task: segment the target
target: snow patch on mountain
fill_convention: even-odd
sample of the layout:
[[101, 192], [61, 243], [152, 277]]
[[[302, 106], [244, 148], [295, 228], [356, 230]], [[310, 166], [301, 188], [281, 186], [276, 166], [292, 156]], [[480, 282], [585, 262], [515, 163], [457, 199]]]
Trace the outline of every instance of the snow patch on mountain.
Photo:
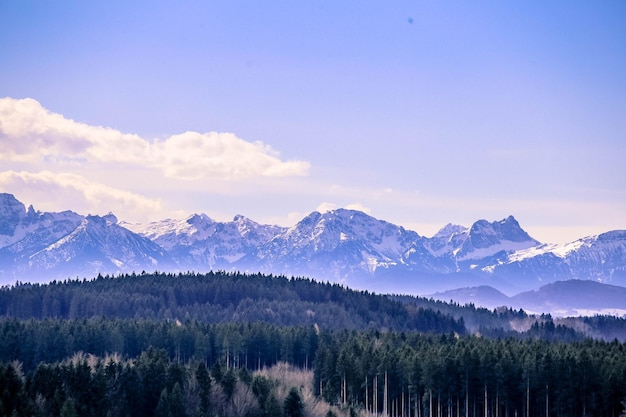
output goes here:
[[183, 220], [174, 219], [170, 219], [142, 224], [121, 223], [121, 225], [126, 228], [153, 241], [165, 249], [170, 250], [174, 247], [179, 245], [190, 246], [195, 242], [204, 240], [211, 236], [215, 232], [217, 223], [205, 214], [194, 214]]

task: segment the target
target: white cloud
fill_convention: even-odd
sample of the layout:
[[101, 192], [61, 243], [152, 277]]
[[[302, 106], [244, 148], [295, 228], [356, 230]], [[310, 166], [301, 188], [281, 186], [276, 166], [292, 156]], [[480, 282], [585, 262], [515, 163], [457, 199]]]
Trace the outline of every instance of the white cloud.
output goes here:
[[49, 112], [33, 99], [18, 100], [10, 98], [0, 99], [0, 137], [2, 144], [0, 151], [0, 158], [25, 162], [38, 162], [42, 159], [51, 162], [67, 160], [97, 162], [141, 163], [140, 156], [148, 151], [149, 145], [137, 135], [125, 134], [113, 129], [91, 126], [66, 119], [62, 115]]
[[325, 213], [336, 209], [339, 207], [334, 203], [327, 202], [323, 202], [319, 204], [315, 210], [321, 213]]
[[137, 135], [123, 133], [114, 129], [83, 124], [46, 110], [35, 99], [0, 99], [0, 159], [29, 163], [65, 164], [70, 163], [88, 163], [121, 164], [138, 167], [160, 169], [166, 177], [188, 180], [213, 179], [242, 179], [256, 177], [302, 176], [308, 174], [310, 164], [305, 161], [282, 161], [276, 151], [261, 142], [248, 142], [230, 133], [204, 133], [188, 132], [173, 136], [161, 141], [150, 142]]
[[[340, 208], [337, 204], [329, 202], [321, 202], [316, 209], [317, 212], [323, 213], [331, 211]], [[349, 210], [354, 210], [361, 211], [367, 214], [371, 214], [371, 209], [367, 207], [360, 203], [354, 203], [346, 205], [342, 207]]]
[[188, 132], [172, 136], [164, 141], [157, 141], [152, 147], [156, 165], [162, 166], [167, 176], [184, 179], [196, 180], [204, 177], [233, 179], [260, 176], [284, 176], [303, 175], [307, 173], [309, 166], [308, 162], [296, 161], [282, 162], [274, 150], [261, 142], [247, 142], [230, 133], [218, 133], [214, 132], [202, 134], [195, 132]]
[[26, 172], [6, 171], [0, 173], [0, 186], [4, 191], [15, 194], [18, 199], [29, 202], [34, 205], [37, 209], [45, 211], [58, 211], [59, 201], [71, 202], [71, 207], [64, 208], [84, 214], [105, 214], [112, 210], [121, 218], [125, 220], [145, 220], [146, 215], [152, 217], [162, 212], [162, 203], [158, 200], [152, 199], [130, 192], [114, 188], [98, 183], [91, 182], [81, 176], [70, 173], [53, 173], [49, 171], [44, 171], [36, 173]]
[[354, 204], [349, 204], [344, 208], [351, 210], [355, 210], [363, 212], [367, 214], [371, 214], [372, 210], [369, 208], [365, 206], [360, 203], [352, 203]]

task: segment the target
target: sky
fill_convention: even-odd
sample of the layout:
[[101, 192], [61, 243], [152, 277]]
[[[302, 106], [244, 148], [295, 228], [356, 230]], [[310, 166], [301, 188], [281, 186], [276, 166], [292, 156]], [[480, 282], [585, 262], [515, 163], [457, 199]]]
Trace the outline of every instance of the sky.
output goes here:
[[115, 214], [120, 221], [143, 222], [202, 213], [224, 222], [240, 213], [260, 223], [291, 226], [311, 212], [343, 207], [359, 210], [430, 237], [448, 222], [468, 226], [480, 219], [495, 221], [513, 215], [530, 235], [545, 243], [560, 243], [626, 227], [626, 1], [586, 1], [280, 1], [66, 1], [0, 0], [0, 191], [13, 193], [19, 200], [42, 211], [72, 210], [82, 214]]

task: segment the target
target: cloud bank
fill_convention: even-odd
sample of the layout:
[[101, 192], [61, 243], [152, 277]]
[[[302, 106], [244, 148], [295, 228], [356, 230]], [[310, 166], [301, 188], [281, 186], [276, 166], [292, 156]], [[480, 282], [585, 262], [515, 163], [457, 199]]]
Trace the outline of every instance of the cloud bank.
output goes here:
[[34, 99], [19, 99], [5, 98], [0, 100], [0, 159], [18, 162], [36, 164], [40, 163], [61, 165], [74, 164], [116, 164], [160, 170], [165, 177], [183, 180], [236, 180], [260, 177], [304, 176], [308, 174], [310, 164], [304, 160], [284, 161], [280, 159], [279, 153], [261, 142], [248, 142], [231, 133], [207, 133], [187, 132], [172, 136], [164, 140], [149, 141], [137, 135], [125, 133], [113, 129], [76, 122], [59, 114], [50, 112]]
[[0, 172], [0, 189], [11, 192], [37, 206], [37, 209], [55, 211], [56, 207], [48, 202], [53, 195], [55, 201], [72, 201], [71, 205], [65, 208], [84, 213], [104, 215], [114, 208], [125, 213], [132, 213], [131, 219], [142, 219], [148, 214], [163, 211], [161, 200], [147, 198], [138, 194], [108, 186], [104, 184], [91, 181], [81, 176], [70, 173], [55, 173], [48, 171], [33, 173], [23, 171], [19, 172], [10, 170], [8, 171]]

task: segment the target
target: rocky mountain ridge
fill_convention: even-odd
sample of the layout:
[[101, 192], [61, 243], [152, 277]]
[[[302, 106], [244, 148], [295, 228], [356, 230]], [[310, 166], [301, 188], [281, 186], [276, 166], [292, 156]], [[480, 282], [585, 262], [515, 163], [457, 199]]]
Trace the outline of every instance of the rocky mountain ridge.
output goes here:
[[353, 287], [381, 292], [427, 294], [462, 287], [490, 286], [508, 294], [535, 289], [552, 282], [571, 279], [586, 279], [618, 285], [626, 285], [626, 231], [619, 230], [583, 238], [565, 245], [543, 244], [527, 234], [513, 216], [497, 221], [478, 220], [470, 227], [449, 224], [430, 238], [355, 210], [339, 209], [323, 213], [313, 212], [290, 228], [260, 224], [238, 214], [231, 222], [218, 222], [203, 214], [195, 214], [184, 220], [166, 220], [145, 224], [120, 223], [114, 216], [84, 216], [68, 211], [60, 213], [42, 213], [26, 207], [11, 194], [0, 194], [0, 284], [10, 284], [18, 281], [41, 281], [139, 271], [182, 271], [235, 270], [311, 277], [321, 281], [339, 282]]

